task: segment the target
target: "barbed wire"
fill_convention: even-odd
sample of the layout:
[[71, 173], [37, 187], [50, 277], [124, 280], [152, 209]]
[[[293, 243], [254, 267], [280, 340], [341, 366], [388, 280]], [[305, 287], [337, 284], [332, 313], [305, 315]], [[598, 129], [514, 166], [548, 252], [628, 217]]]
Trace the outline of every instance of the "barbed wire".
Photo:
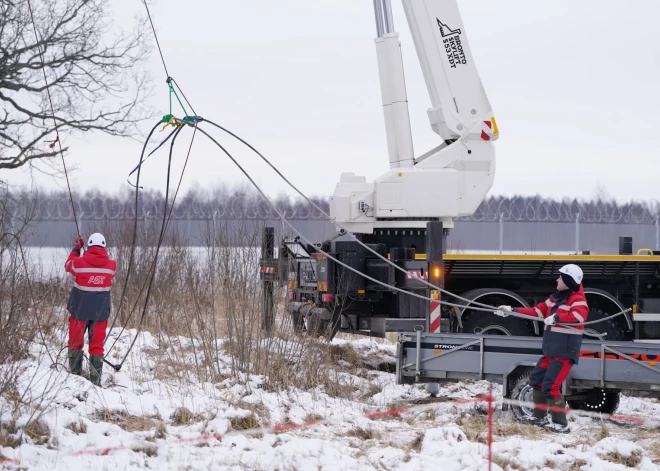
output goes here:
[[[660, 216], [660, 203], [656, 201], [622, 203], [577, 199], [561, 201], [532, 197], [491, 197], [483, 201], [473, 215], [456, 219], [460, 221], [492, 222], [548, 222], [614, 223], [621, 224], [656, 224]], [[176, 203], [172, 216], [176, 220], [187, 220], [244, 219], [249, 220], [280, 219], [263, 198], [249, 194], [234, 194], [210, 199], [188, 195]], [[6, 193], [0, 201], [5, 213], [10, 216], [26, 215], [37, 221], [73, 220], [74, 214], [69, 200], [65, 193], [40, 196]], [[88, 220], [123, 220], [135, 218], [136, 207], [130, 199], [116, 196], [100, 195], [83, 197], [74, 195], [75, 210], [79, 217]], [[281, 197], [275, 203], [288, 220], [323, 220], [323, 214], [304, 201]], [[164, 201], [160, 195], [145, 194], [137, 208], [137, 214], [139, 219], [154, 220], [161, 218]], [[329, 211], [329, 200], [319, 198], [314, 201], [326, 211]]]

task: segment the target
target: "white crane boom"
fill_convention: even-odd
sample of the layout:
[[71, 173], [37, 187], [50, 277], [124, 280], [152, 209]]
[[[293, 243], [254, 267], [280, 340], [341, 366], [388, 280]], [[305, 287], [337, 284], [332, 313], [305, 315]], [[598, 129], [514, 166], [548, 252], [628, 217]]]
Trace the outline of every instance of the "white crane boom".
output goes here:
[[441, 136], [442, 142], [433, 149], [414, 160], [403, 68], [398, 36], [393, 27], [390, 0], [374, 0], [377, 30], [376, 46], [390, 163], [390, 170], [371, 183], [351, 173], [343, 173], [331, 200], [330, 215], [353, 233], [372, 233], [376, 229], [408, 229], [423, 228], [429, 220], [442, 220], [446, 227], [453, 227], [453, 218], [473, 214], [491, 187], [495, 172], [495, 154], [492, 141], [498, 138], [497, 125], [473, 60], [456, 0], [402, 0], [404, 8], [432, 103], [428, 113], [432, 129]]
[[455, 0], [426, 1], [412, 0], [403, 0], [403, 5], [431, 100], [432, 108], [428, 110], [429, 118], [433, 130], [446, 140], [454, 140], [466, 135], [471, 130], [481, 135], [481, 126], [474, 126], [485, 121], [491, 121], [493, 115], [491, 107], [475, 66], [457, 5]]

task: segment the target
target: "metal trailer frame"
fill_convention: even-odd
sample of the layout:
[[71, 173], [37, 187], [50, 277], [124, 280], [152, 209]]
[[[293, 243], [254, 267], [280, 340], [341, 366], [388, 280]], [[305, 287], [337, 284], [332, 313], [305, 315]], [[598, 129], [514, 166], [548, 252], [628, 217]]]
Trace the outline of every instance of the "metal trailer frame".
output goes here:
[[[434, 334], [420, 330], [399, 334], [396, 357], [396, 384], [456, 382], [462, 380], [486, 380], [503, 384], [503, 396], [509, 398], [514, 380], [534, 367], [541, 355], [542, 338], [465, 334]], [[660, 397], [660, 342], [612, 342], [583, 339], [579, 363], [573, 367], [563, 386], [563, 392], [567, 399], [579, 400], [579, 392], [598, 388], [617, 391], [635, 397]]]

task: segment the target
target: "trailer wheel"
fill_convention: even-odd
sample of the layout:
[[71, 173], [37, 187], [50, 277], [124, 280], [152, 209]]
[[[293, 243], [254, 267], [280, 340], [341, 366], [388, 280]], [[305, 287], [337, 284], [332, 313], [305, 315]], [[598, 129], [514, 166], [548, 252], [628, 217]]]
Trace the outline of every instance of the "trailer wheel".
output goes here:
[[588, 399], [572, 401], [567, 400], [569, 407], [576, 409], [607, 414], [612, 414], [617, 410], [620, 399], [620, 395], [618, 391], [598, 388], [594, 388], [589, 391], [585, 391], [584, 394], [589, 394]]
[[[591, 331], [599, 334], [607, 334], [601, 339], [608, 341], [616, 341], [625, 340], [625, 334], [621, 328], [614, 319], [609, 319], [598, 323], [585, 326], [584, 334], [593, 338], [598, 338], [598, 337], [588, 335]], [[587, 321], [600, 320], [606, 318], [609, 314], [598, 308], [591, 308], [588, 314]]]
[[463, 320], [463, 333], [469, 333], [495, 335], [522, 336], [531, 336], [532, 332], [525, 321], [517, 318], [511, 317], [502, 318], [489, 313], [480, 312], [471, 314], [467, 319]]
[[[521, 375], [511, 383], [512, 385], [509, 395], [511, 399], [528, 403], [533, 403], [533, 389], [529, 383], [529, 378], [531, 373], [531, 369]], [[524, 421], [528, 422], [533, 416], [533, 407], [512, 405], [511, 410], [515, 418], [520, 421]]]

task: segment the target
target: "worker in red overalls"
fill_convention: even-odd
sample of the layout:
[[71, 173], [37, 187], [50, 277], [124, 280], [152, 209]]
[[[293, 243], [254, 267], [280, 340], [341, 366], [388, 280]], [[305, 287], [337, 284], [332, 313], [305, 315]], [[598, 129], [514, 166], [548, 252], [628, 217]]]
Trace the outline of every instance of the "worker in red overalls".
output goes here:
[[99, 233], [94, 233], [88, 238], [87, 249], [81, 257], [84, 241], [79, 235], [76, 239], [74, 247], [65, 264], [65, 270], [76, 278], [67, 305], [67, 309], [70, 315], [69, 328], [68, 351], [70, 372], [81, 376], [82, 370], [84, 335], [87, 330], [89, 341], [89, 371], [90, 381], [97, 386], [101, 386], [101, 381], [107, 322], [110, 314], [111, 304], [110, 292], [112, 285], [112, 281], [116, 273], [116, 261], [109, 258], [106, 248], [106, 242], [104, 236]]
[[578, 363], [584, 329], [584, 325], [562, 326], [556, 323], [585, 323], [589, 310], [582, 286], [583, 271], [576, 265], [569, 264], [560, 268], [557, 283], [557, 291], [545, 301], [529, 308], [511, 308], [511, 306], [499, 306], [496, 315], [505, 316], [511, 311], [544, 320], [545, 327], [542, 345], [543, 357], [539, 360], [530, 376], [530, 385], [533, 389], [533, 400], [535, 405], [532, 422], [556, 432], [566, 433], [570, 432], [565, 412], [551, 410], [552, 424], [547, 419], [548, 406], [565, 409], [567, 404], [561, 392], [561, 386], [566, 379], [573, 365]]

